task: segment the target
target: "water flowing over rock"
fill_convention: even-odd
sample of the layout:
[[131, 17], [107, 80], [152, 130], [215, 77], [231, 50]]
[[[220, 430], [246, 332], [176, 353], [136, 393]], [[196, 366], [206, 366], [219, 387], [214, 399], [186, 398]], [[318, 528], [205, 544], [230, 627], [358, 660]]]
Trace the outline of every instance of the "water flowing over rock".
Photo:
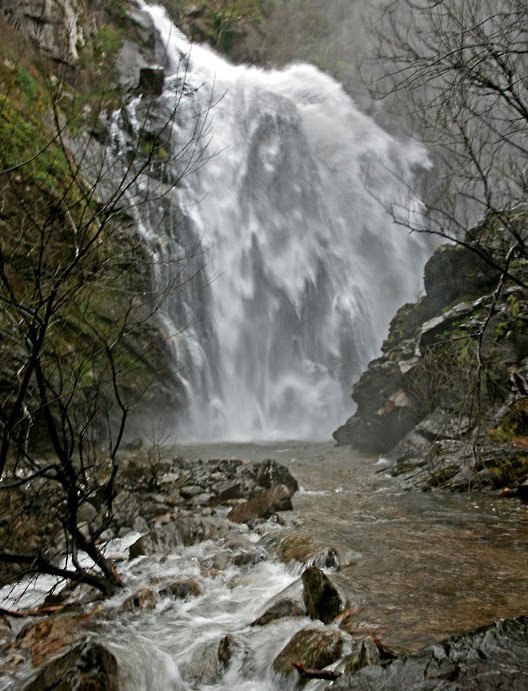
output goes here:
[[[416, 167], [428, 164], [423, 150], [413, 142], [400, 143], [360, 112], [338, 83], [309, 65], [297, 65], [279, 72], [229, 64], [207, 47], [189, 44], [158, 6], [145, 6], [166, 48], [164, 64], [166, 78], [163, 94], [157, 99], [136, 98], [114, 119], [114, 141], [119, 159], [129, 162], [128, 153], [146, 148], [152, 155], [149, 165], [129, 187], [146, 248], [154, 262], [154, 287], [162, 290], [179, 270], [178, 290], [170, 294], [160, 316], [180, 380], [182, 407], [188, 411], [178, 433], [189, 438], [324, 438], [348, 409], [350, 385], [379, 347], [392, 311], [419, 288], [419, 276], [428, 251], [422, 238], [399, 232], [390, 222], [383, 203], [403, 201], [406, 181]], [[411, 199], [411, 213], [420, 211]]]
[[118, 691], [120, 687], [118, 664], [112, 653], [103, 646], [95, 642], [87, 641], [76, 646], [63, 655], [47, 664], [34, 680], [23, 687], [22, 691], [67, 691], [73, 689], [80, 691]]
[[293, 617], [304, 616], [306, 613], [295, 600], [288, 598], [283, 598], [267, 609], [265, 613], [259, 617], [253, 622], [252, 626], [264, 626], [274, 621], [287, 617]]

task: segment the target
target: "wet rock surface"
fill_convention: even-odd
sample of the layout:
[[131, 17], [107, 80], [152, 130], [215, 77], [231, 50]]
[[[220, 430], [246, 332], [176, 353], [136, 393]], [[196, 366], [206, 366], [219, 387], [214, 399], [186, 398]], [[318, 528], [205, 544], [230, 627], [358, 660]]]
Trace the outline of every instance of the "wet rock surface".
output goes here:
[[384, 454], [389, 462], [388, 471], [401, 479], [403, 487], [424, 489], [443, 488], [454, 490], [512, 487], [515, 492], [528, 474], [528, 377], [528, 344], [525, 315], [528, 310], [528, 297], [522, 288], [506, 283], [498, 296], [493, 293], [499, 277], [497, 271], [464, 246], [446, 245], [438, 248], [425, 267], [425, 295], [418, 303], [404, 305], [393, 319], [388, 337], [382, 347], [383, 355], [372, 362], [354, 387], [353, 396], [358, 405], [356, 413], [333, 434], [337, 443], [373, 453]]
[[49, 662], [30, 683], [20, 687], [20, 691], [81, 691], [120, 691], [118, 664], [114, 656], [105, 646], [92, 641], [85, 641], [77, 645], [61, 656]]
[[308, 669], [320, 670], [335, 662], [347, 652], [350, 642], [348, 635], [341, 631], [334, 629], [324, 629], [306, 628], [296, 633], [276, 657], [273, 663], [273, 669], [277, 672], [286, 676], [298, 676], [292, 663], [297, 663]]
[[323, 569], [332, 569], [337, 570], [352, 563], [356, 555], [347, 552], [333, 545], [326, 544], [316, 539], [311, 535], [303, 532], [294, 532], [280, 538], [277, 543], [275, 549], [282, 562], [289, 563], [295, 562], [309, 566], [316, 566]]
[[[114, 522], [109, 526], [107, 539], [139, 529], [145, 533], [130, 546], [129, 558], [162, 559], [174, 556], [184, 548], [206, 542], [217, 548], [196, 560], [203, 574], [210, 578], [226, 569], [235, 567], [242, 573], [269, 558], [269, 552], [249, 539], [247, 525], [226, 518], [230, 509], [244, 510], [245, 520], [254, 524], [262, 523], [277, 511], [292, 509], [291, 496], [299, 486], [289, 471], [274, 460], [252, 463], [241, 460], [220, 460], [205, 462], [178, 458], [159, 460], [152, 466], [141, 454], [143, 449], [138, 444], [137, 455], [124, 462], [119, 490], [115, 502]], [[52, 606], [49, 617], [23, 627], [16, 638], [6, 623], [7, 669], [15, 671], [21, 661], [27, 661], [40, 671], [38, 685], [26, 688], [74, 688], [112, 691], [115, 687], [113, 656], [102, 647], [78, 648], [78, 641], [89, 627], [92, 632], [107, 617], [132, 617], [148, 616], [156, 610], [174, 606], [177, 601], [200, 597], [203, 593], [202, 578], [181, 575], [170, 578], [151, 577], [141, 588], [137, 586], [119, 603], [96, 614], [60, 614], [62, 608], [68, 606], [61, 596], [53, 596], [59, 615]], [[213, 653], [205, 650], [203, 660], [199, 654], [188, 664], [190, 677], [204, 683], [213, 683], [236, 658], [245, 664], [243, 647], [238, 638], [226, 636]], [[87, 532], [101, 508], [99, 499], [95, 496], [82, 506], [82, 518]], [[61, 673], [73, 686], [53, 685]], [[102, 686], [90, 685], [93, 674], [100, 677]], [[271, 618], [288, 614], [275, 611]], [[86, 603], [93, 606], [93, 592]], [[77, 600], [77, 609], [83, 611], [82, 603]], [[50, 661], [64, 651], [63, 657]], [[295, 616], [293, 608], [288, 615]]]
[[498, 622], [474, 632], [453, 637], [443, 642], [425, 648], [413, 654], [379, 665], [370, 666], [346, 678], [342, 678], [334, 688], [344, 691], [399, 691], [406, 689], [417, 691], [451, 691], [474, 690], [491, 691], [506, 690], [519, 691], [528, 688], [528, 618], [524, 616]]
[[329, 578], [322, 570], [316, 567], [310, 567], [302, 573], [303, 593], [303, 597], [308, 615], [313, 619], [318, 619], [327, 624], [334, 620], [340, 612], [346, 609], [347, 604], [346, 600]]
[[306, 610], [299, 605], [294, 599], [286, 598], [279, 601], [267, 609], [265, 613], [256, 619], [252, 624], [252, 626], [264, 626], [272, 622], [282, 618], [291, 617], [305, 616]]
[[280, 511], [290, 511], [294, 509], [291, 500], [290, 490], [284, 485], [278, 485], [256, 495], [247, 501], [234, 507], [228, 514], [228, 519], [236, 523], [252, 523], [257, 519], [265, 519]]

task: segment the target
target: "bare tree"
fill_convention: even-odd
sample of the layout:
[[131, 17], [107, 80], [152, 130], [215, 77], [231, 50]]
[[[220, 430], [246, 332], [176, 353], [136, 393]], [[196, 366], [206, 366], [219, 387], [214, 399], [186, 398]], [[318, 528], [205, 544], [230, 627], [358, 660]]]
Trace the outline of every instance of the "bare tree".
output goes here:
[[[393, 0], [382, 4], [381, 19], [374, 25], [376, 77], [370, 81], [376, 97], [384, 100], [390, 113], [394, 112], [399, 122], [409, 124], [411, 133], [427, 145], [434, 161], [434, 172], [421, 181], [428, 184], [411, 191], [421, 197], [425, 214], [410, 218], [394, 205], [391, 209], [396, 220], [413, 230], [431, 233], [466, 244], [517, 284], [527, 286], [515, 263], [504, 261], [512, 247], [516, 256], [527, 257], [526, 230], [528, 179], [527, 165], [528, 145], [528, 15], [524, 0]], [[480, 223], [469, 236], [466, 231]]]
[[[21, 65], [9, 65], [9, 82], [0, 106], [4, 145], [0, 154], [0, 338], [10, 380], [1, 384], [6, 395], [0, 404], [0, 499], [21, 491], [26, 501], [44, 505], [44, 521], [29, 551], [0, 548], [0, 563], [15, 565], [24, 572], [45, 573], [91, 585], [108, 595], [122, 584], [113, 562], [105, 556], [102, 538], [114, 519], [120, 449], [129, 413], [147, 386], [144, 363], [148, 355], [150, 323], [166, 296], [193, 277], [188, 265], [196, 250], [174, 258], [164, 284], [152, 287], [145, 253], [133, 225], [138, 206], [162, 197], [194, 166], [203, 162], [208, 112], [198, 118], [191, 138], [173, 151], [165, 134], [175, 123], [180, 101], [186, 89], [185, 66], [172, 110], [154, 132], [148, 126], [157, 98], [143, 96], [142, 117], [123, 152], [113, 149], [109, 128], [100, 123], [88, 134], [72, 136], [72, 125], [80, 116], [71, 103], [70, 87], [51, 73], [31, 76], [31, 108], [21, 112], [16, 104], [20, 88]], [[141, 198], [134, 193], [138, 180], [154, 168], [159, 172], [149, 178], [156, 181]], [[98, 510], [88, 529], [82, 516], [88, 503]], [[92, 116], [94, 123], [105, 119], [104, 98]], [[171, 167], [170, 182], [162, 169]]]

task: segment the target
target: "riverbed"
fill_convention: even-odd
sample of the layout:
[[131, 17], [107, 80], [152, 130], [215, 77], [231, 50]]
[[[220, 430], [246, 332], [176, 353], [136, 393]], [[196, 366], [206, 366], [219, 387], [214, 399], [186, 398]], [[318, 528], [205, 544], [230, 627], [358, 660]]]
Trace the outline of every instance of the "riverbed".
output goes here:
[[389, 645], [414, 649], [449, 635], [489, 623], [495, 619], [528, 612], [528, 506], [514, 499], [479, 493], [454, 494], [401, 491], [396, 481], [386, 474], [383, 461], [325, 443], [294, 442], [269, 445], [232, 444], [177, 447], [177, 453], [203, 459], [225, 457], [243, 458], [256, 461], [271, 457], [287, 466], [299, 481], [302, 489], [293, 499], [294, 513], [305, 531], [328, 543], [357, 554], [352, 564], [341, 571], [340, 578], [351, 601], [361, 607], [363, 620], [383, 629], [384, 641]]
[[[93, 634], [117, 656], [123, 691], [231, 691], [282, 691], [294, 685], [271, 672], [273, 659], [299, 629], [323, 626], [303, 616], [280, 620], [265, 626], [252, 626], [275, 599], [291, 595], [300, 596], [300, 575], [304, 567], [298, 563], [283, 563], [277, 558], [274, 546], [291, 532], [334, 549], [343, 565], [329, 575], [347, 596], [359, 630], [371, 631], [388, 648], [413, 650], [454, 634], [528, 611], [528, 505], [492, 494], [466, 493], [461, 495], [402, 491], [395, 480], [387, 474], [385, 461], [326, 443], [284, 442], [273, 444], [218, 444], [177, 446], [162, 450], [167, 458], [215, 459], [230, 458], [258, 461], [273, 458], [289, 468], [301, 486], [293, 501], [293, 512], [282, 513], [279, 521], [259, 524], [243, 533], [244, 540], [262, 552], [262, 558], [239, 565], [221, 559], [226, 544], [213, 540], [119, 563], [127, 590], [104, 604], [107, 614], [102, 617]], [[168, 578], [196, 578], [202, 594], [182, 600], [161, 597], [153, 610], [123, 611], [123, 600], [137, 590]], [[218, 644], [228, 635], [231, 660], [226, 669], [218, 671]], [[130, 533], [119, 546], [125, 558], [128, 545], [139, 536]], [[308, 688], [318, 689], [326, 686], [312, 682]]]

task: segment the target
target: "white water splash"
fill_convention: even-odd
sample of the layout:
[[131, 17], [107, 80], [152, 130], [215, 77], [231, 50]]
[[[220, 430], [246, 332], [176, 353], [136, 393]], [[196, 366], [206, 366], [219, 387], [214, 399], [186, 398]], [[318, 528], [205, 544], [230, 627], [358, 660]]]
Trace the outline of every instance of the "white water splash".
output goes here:
[[[188, 415], [179, 432], [185, 437], [235, 439], [325, 438], [351, 413], [350, 387], [370, 359], [376, 355], [396, 307], [417, 294], [428, 249], [421, 237], [409, 235], [392, 224], [384, 205], [395, 202], [414, 214], [420, 209], [407, 197], [407, 184], [416, 168], [429, 166], [425, 151], [416, 144], [396, 140], [359, 111], [337, 82], [310, 65], [295, 65], [277, 72], [230, 64], [207, 47], [189, 44], [160, 7], [145, 5], [166, 47], [166, 89], [156, 105], [158, 119], [177, 110], [170, 137], [171, 155], [180, 150], [178, 165], [191, 165], [182, 182], [166, 193], [162, 203], [140, 212], [144, 235], [158, 265], [165, 263], [197, 244], [203, 267], [197, 277], [166, 302], [163, 318], [187, 400]], [[178, 175], [167, 162], [163, 173], [168, 180]], [[137, 122], [134, 103], [129, 107], [128, 124]], [[196, 165], [198, 152], [209, 159], [202, 165]]]

